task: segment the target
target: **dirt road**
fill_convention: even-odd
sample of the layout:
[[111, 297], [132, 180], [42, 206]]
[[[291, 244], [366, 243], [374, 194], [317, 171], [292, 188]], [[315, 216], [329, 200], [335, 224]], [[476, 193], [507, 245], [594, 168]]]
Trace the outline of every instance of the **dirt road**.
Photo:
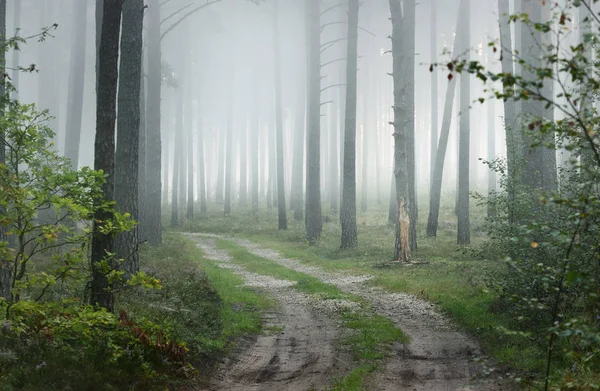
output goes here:
[[[250, 347], [224, 366], [212, 384], [211, 390], [326, 390], [335, 379], [345, 375], [353, 366], [349, 358], [341, 358], [336, 346], [343, 333], [335, 310], [294, 289], [292, 281], [281, 280], [248, 272], [241, 266], [232, 263], [226, 251], [216, 249], [214, 235], [188, 234], [203, 251], [206, 258], [216, 261], [243, 277], [247, 285], [263, 289], [278, 301], [279, 308], [268, 316], [266, 329], [274, 331], [258, 337]], [[288, 268], [317, 278], [323, 282], [334, 285], [342, 291], [356, 295], [370, 302], [376, 312], [388, 318], [410, 337], [409, 344], [397, 344], [379, 372], [373, 375], [366, 387], [370, 390], [413, 390], [422, 391], [481, 390], [506, 390], [506, 386], [489, 380], [483, 381], [476, 379], [482, 368], [473, 360], [481, 355], [477, 342], [457, 330], [432, 304], [407, 294], [390, 293], [366, 284], [371, 276], [354, 276], [332, 273], [319, 268], [305, 265], [298, 260], [285, 258], [278, 253], [245, 240], [220, 237], [247, 249], [250, 253]]]

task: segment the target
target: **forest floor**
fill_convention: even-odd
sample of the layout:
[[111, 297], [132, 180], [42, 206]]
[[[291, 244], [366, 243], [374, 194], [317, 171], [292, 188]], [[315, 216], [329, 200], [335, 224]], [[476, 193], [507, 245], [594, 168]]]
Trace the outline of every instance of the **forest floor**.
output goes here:
[[256, 288], [275, 299], [277, 305], [263, 315], [264, 326], [261, 334], [242, 343], [217, 373], [208, 386], [208, 390], [351, 390], [355, 389], [384, 390], [504, 390], [512, 388], [496, 378], [483, 376], [487, 369], [480, 346], [474, 339], [462, 332], [434, 304], [410, 294], [387, 291], [373, 284], [374, 275], [346, 273], [308, 264], [303, 260], [284, 256], [278, 252], [249, 240], [225, 235], [184, 233], [204, 253], [204, 258], [240, 276], [248, 287]]

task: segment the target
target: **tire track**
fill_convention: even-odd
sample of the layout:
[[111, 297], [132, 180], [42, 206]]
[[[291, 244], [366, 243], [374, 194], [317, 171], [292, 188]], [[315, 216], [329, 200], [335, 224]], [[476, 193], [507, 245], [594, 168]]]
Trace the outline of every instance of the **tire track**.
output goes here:
[[335, 341], [341, 337], [341, 331], [329, 314], [315, 303], [313, 298], [291, 288], [295, 283], [249, 272], [241, 266], [233, 263], [227, 251], [217, 249], [214, 238], [187, 234], [203, 252], [206, 258], [217, 262], [218, 266], [229, 269], [244, 279], [244, 285], [264, 290], [278, 301], [278, 308], [265, 316], [265, 330], [280, 330], [273, 333], [259, 335], [250, 347], [224, 365], [209, 385], [209, 390], [270, 391], [288, 390], [292, 391], [325, 390], [334, 378], [341, 376], [349, 369], [347, 364], [338, 358], [338, 352], [334, 349]]

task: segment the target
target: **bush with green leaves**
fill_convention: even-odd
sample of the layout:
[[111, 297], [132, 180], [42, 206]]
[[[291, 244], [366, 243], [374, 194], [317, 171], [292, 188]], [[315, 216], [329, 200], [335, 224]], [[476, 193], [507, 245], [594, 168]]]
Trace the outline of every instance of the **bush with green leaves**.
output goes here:
[[194, 368], [187, 362], [188, 350], [185, 344], [174, 339], [164, 327], [145, 320], [131, 320], [125, 311], [117, 315], [85, 305], [77, 301], [70, 300], [50, 303], [37, 303], [29, 301], [20, 301], [13, 306], [11, 319], [0, 326], [0, 390], [22, 389], [27, 390], [62, 390], [67, 389], [80, 390], [93, 388], [97, 390], [136, 389], [160, 389], [168, 377], [188, 377], [194, 375]]
[[[503, 99], [506, 105], [518, 102], [536, 101], [538, 111], [522, 113], [515, 123], [506, 122], [507, 140], [517, 140], [517, 145], [507, 143], [509, 162], [501, 160], [490, 162], [490, 167], [501, 175], [501, 190], [486, 199], [479, 198], [489, 204], [496, 214], [487, 224], [490, 241], [484, 250], [489, 254], [507, 257], [506, 272], [490, 276], [489, 286], [498, 293], [497, 309], [513, 313], [516, 327], [508, 332], [544, 345], [547, 350], [547, 363], [545, 373], [532, 379], [532, 386], [544, 389], [597, 390], [600, 382], [600, 183], [600, 116], [596, 106], [600, 92], [600, 63], [593, 60], [592, 53], [600, 41], [599, 16], [593, 10], [594, 1], [568, 0], [564, 2], [542, 2], [540, 7], [546, 7], [548, 19], [538, 21], [526, 14], [510, 15], [507, 19], [518, 28], [522, 25], [539, 37], [535, 42], [540, 57], [531, 58], [532, 54], [512, 52], [497, 41], [488, 44], [495, 54], [499, 51], [523, 69], [518, 74], [506, 69], [495, 73], [481, 63], [456, 59], [446, 66], [451, 72], [470, 72], [486, 83], [492, 99]], [[558, 150], [568, 157], [559, 162], [557, 181], [546, 186], [535, 186], [524, 178], [532, 178], [531, 168], [544, 170], [531, 164], [531, 151], [549, 149], [551, 154]], [[584, 29], [578, 44], [565, 43], [569, 34], [575, 34], [570, 24], [578, 14], [582, 16], [578, 28]], [[551, 115], [552, 110], [560, 113], [557, 120]]]

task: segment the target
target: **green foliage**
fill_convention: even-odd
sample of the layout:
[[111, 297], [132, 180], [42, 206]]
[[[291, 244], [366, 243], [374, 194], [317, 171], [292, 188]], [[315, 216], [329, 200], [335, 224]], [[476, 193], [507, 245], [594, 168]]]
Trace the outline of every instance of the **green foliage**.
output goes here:
[[46, 389], [51, 390], [74, 389], [87, 389], [93, 384], [98, 390], [133, 389], [153, 389], [168, 376], [192, 376], [193, 368], [187, 363], [188, 349], [185, 344], [173, 339], [168, 331], [152, 322], [141, 320], [132, 321], [125, 311], [117, 315], [72, 301], [41, 303], [21, 300], [13, 306], [11, 320], [3, 320], [3, 326], [0, 331], [0, 383], [3, 390], [23, 389], [28, 390]]
[[[600, 95], [599, 63], [593, 60], [593, 51], [598, 47], [597, 15], [589, 11], [592, 1], [568, 0], [564, 4], [549, 2], [545, 6], [551, 10], [549, 19], [535, 24], [526, 14], [510, 15], [510, 22], [525, 25], [542, 36], [539, 46], [541, 57], [533, 59], [512, 52], [514, 60], [524, 69], [520, 76], [509, 72], [492, 72], [480, 63], [466, 63], [460, 60], [453, 61], [448, 69], [474, 74], [488, 84], [493, 97], [507, 101], [531, 100], [539, 102], [545, 110], [551, 109], [559, 113], [560, 119], [539, 117], [532, 113], [523, 113], [515, 129], [507, 128], [507, 133], [521, 140], [522, 145], [507, 147], [515, 153], [515, 159], [507, 164], [501, 161], [489, 163], [501, 176], [501, 191], [485, 200], [496, 212], [495, 218], [488, 221], [488, 233], [491, 240], [486, 249], [495, 249], [498, 255], [507, 256], [507, 269], [490, 276], [489, 285], [498, 294], [497, 309], [511, 313], [517, 321], [518, 328], [505, 332], [527, 338], [548, 350], [545, 375], [537, 383], [544, 389], [597, 389], [598, 378], [587, 374], [600, 372], [600, 247], [598, 240], [600, 232], [600, 137], [600, 116], [595, 105]], [[558, 148], [568, 157], [561, 162], [557, 183], [541, 189], [524, 180], [522, 174], [529, 169], [527, 150], [531, 148]], [[564, 43], [568, 34], [573, 34], [569, 26], [576, 13], [586, 15], [580, 21], [583, 39], [576, 45], [568, 46]], [[551, 96], [545, 87], [551, 83], [559, 90]], [[496, 52], [497, 42], [489, 45]]]

